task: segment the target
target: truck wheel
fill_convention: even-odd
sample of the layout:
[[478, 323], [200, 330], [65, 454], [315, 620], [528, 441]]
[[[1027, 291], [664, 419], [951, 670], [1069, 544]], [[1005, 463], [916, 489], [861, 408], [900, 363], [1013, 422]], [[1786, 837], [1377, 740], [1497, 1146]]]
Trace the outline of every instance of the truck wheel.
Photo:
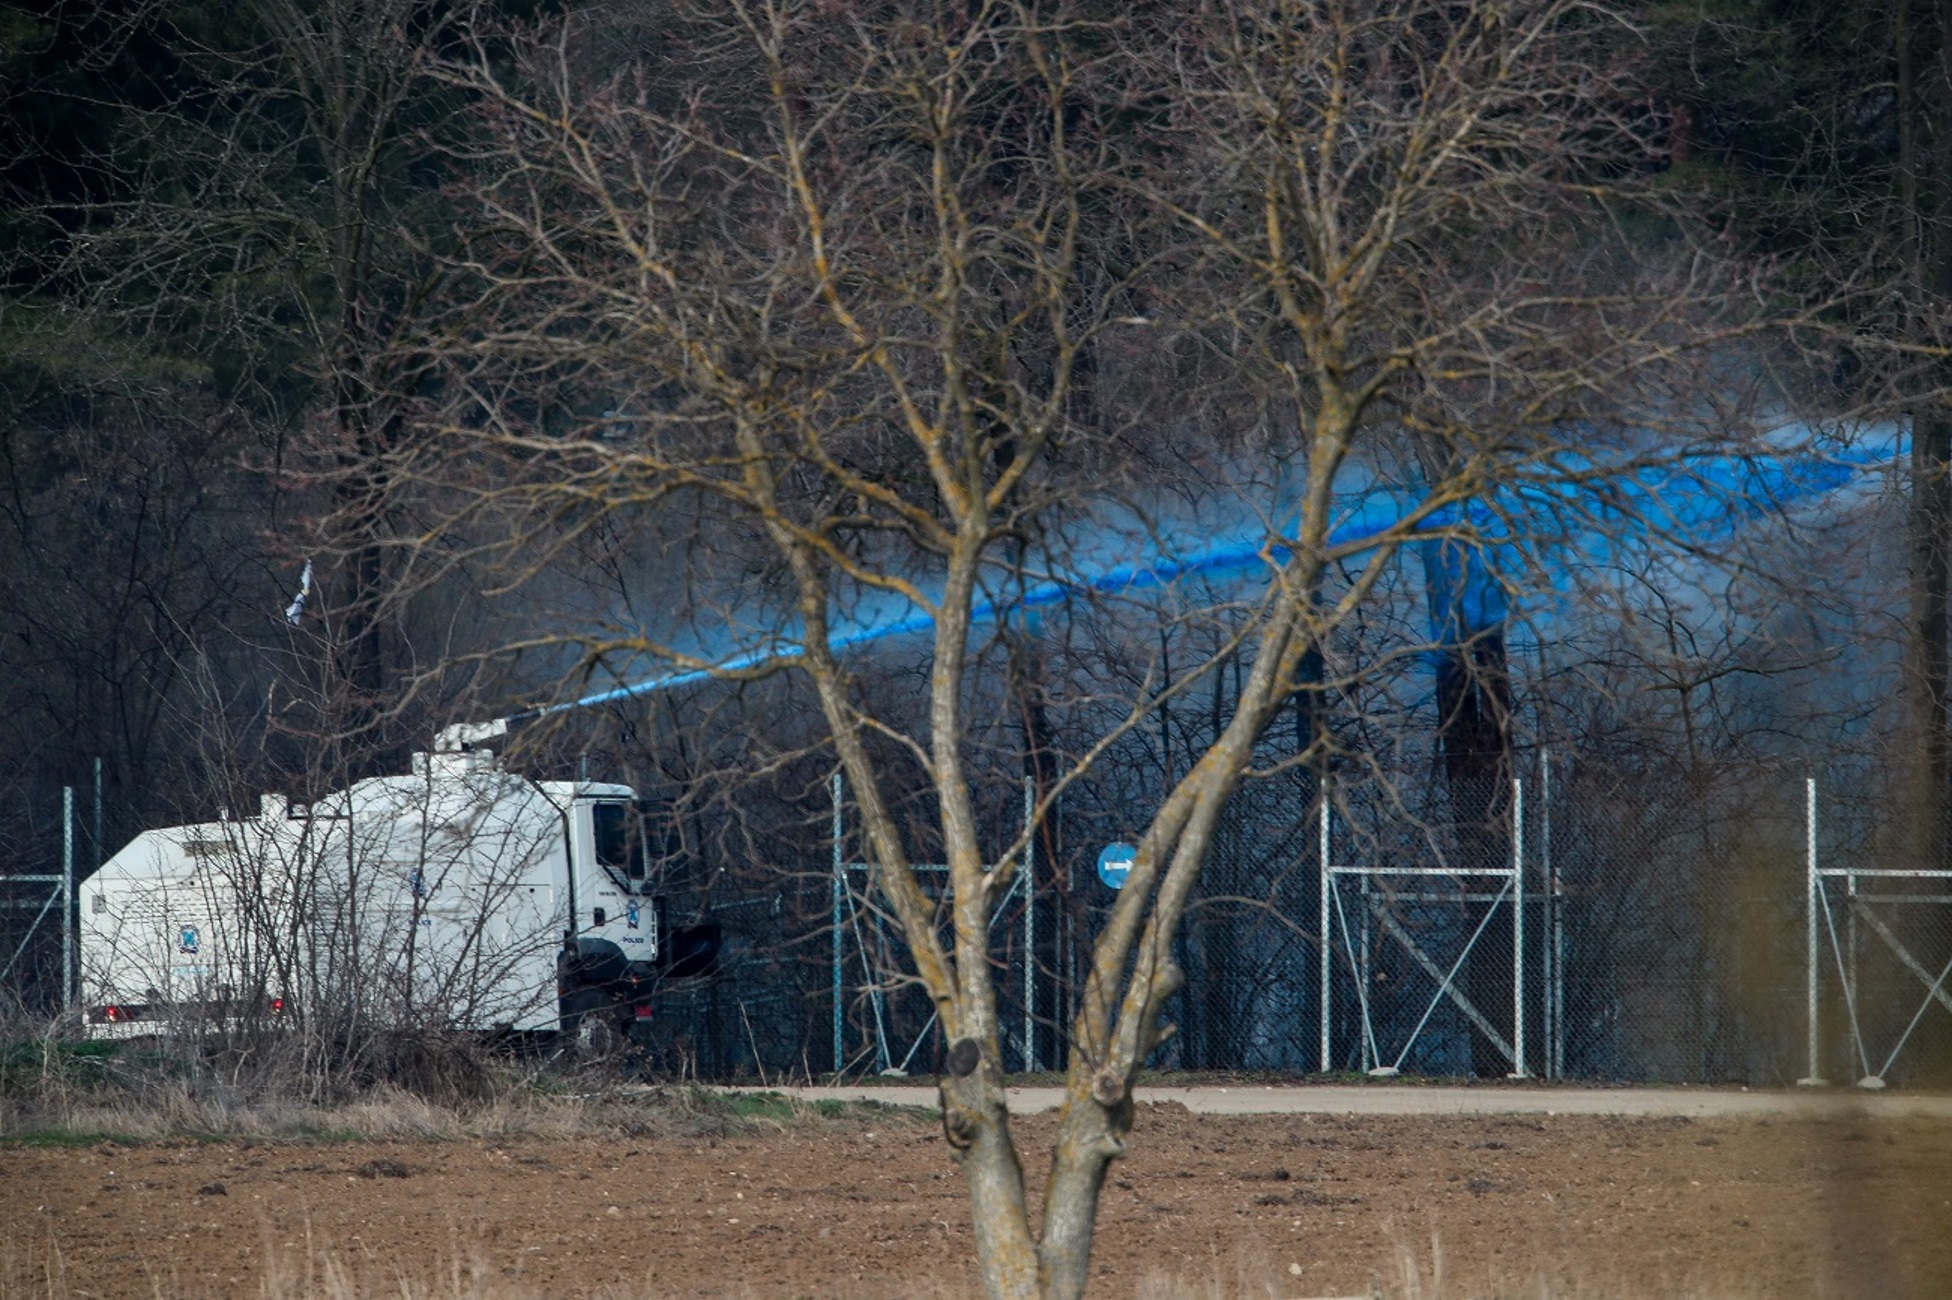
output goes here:
[[562, 1055], [575, 1063], [599, 1063], [614, 1060], [623, 1053], [627, 1041], [617, 1018], [617, 1008], [600, 990], [585, 989], [564, 1000], [562, 1016]]

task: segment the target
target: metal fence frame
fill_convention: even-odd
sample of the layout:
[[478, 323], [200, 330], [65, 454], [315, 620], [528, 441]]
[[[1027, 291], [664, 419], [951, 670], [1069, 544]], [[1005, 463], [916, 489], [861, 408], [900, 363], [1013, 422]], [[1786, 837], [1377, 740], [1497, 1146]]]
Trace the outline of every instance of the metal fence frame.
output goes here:
[[[1397, 1076], [1434, 1011], [1446, 998], [1512, 1062], [1511, 1078], [1530, 1077], [1526, 1066], [1523, 781], [1513, 780], [1513, 856], [1506, 867], [1473, 869], [1444, 866], [1335, 864], [1332, 853], [1332, 799], [1320, 800], [1320, 861], [1328, 865], [1319, 874], [1319, 993], [1320, 1069], [1325, 1074], [1332, 1069], [1333, 958], [1339, 933], [1341, 955], [1354, 975], [1360, 1018], [1360, 1058], [1364, 1072], [1377, 1077]], [[1437, 989], [1392, 1062], [1383, 1065], [1370, 1006], [1372, 924], [1403, 949], [1437, 984]], [[1500, 907], [1508, 903], [1512, 929], [1513, 1034], [1509, 1042], [1457, 985], [1455, 979]], [[1488, 902], [1486, 913], [1447, 971], [1441, 968], [1391, 913], [1388, 903]], [[1370, 882], [1387, 876], [1458, 881], [1460, 889], [1439, 891], [1426, 888], [1395, 892], [1382, 901]], [[1344, 904], [1343, 879], [1355, 879], [1362, 902], [1361, 923], [1352, 934]], [[1470, 891], [1467, 881], [1502, 882], [1495, 894]]]
[[[38, 907], [35, 917], [25, 928], [18, 943], [0, 969], [0, 980], [6, 979], [26, 952], [49, 911], [58, 901], [61, 907], [62, 985], [57, 1009], [63, 1016], [73, 1011], [76, 986], [74, 789], [70, 786], [63, 786], [61, 872], [0, 876], [0, 885], [37, 884], [49, 887], [45, 897], [9, 898], [0, 901], [0, 906], [16, 912]], [[99, 790], [99, 760], [97, 766]]]
[[[1827, 939], [1848, 1024], [1848, 1040], [1861, 1072], [1857, 1086], [1883, 1089], [1887, 1076], [1935, 1000], [1952, 1013], [1952, 995], [1947, 992], [1948, 977], [1952, 977], [1952, 956], [1935, 977], [1876, 911], [1875, 906], [1952, 907], [1952, 869], [1860, 866], [1847, 859], [1839, 866], [1822, 866], [1819, 850], [1818, 783], [1814, 776], [1806, 779], [1805, 828], [1805, 996], [1807, 1072], [1799, 1084], [1823, 1085], [1820, 1000], [1821, 932]], [[1870, 929], [1926, 990], [1923, 997], [1881, 1065], [1873, 1069], [1859, 1011], [1859, 926]], [[1864, 892], [1859, 882], [1916, 882], [1911, 888], [1928, 888], [1931, 882], [1940, 882], [1941, 893]], [[1839, 940], [1837, 912], [1843, 910], [1845, 938]], [[1833, 881], [1842, 881], [1842, 899], [1833, 896]]]
[[[898, 1064], [892, 1056], [883, 991], [889, 982], [888, 972], [875, 967], [861, 922], [859, 900], [866, 891], [854, 888], [852, 872], [869, 878], [873, 864], [847, 860], [845, 849], [845, 775], [837, 769], [830, 778], [832, 879], [831, 890], [831, 1021], [833, 1070], [837, 1076], [845, 1071], [846, 937], [851, 932], [860, 958], [874, 1022], [873, 1050], [878, 1074], [903, 1074], [937, 1021], [933, 1011]], [[1026, 775], [1022, 783], [1024, 845], [1018, 874], [1004, 894], [995, 900], [989, 923], [992, 933], [1003, 913], [1003, 905], [1021, 891], [1024, 899], [1022, 930], [1024, 953], [1022, 980], [1023, 1004], [1020, 1045], [1022, 1069], [1029, 1072], [1037, 1071], [1036, 1036], [1037, 1000], [1035, 850], [1035, 781]], [[910, 869], [922, 875], [947, 877], [946, 863], [915, 863]], [[1061, 988], [1053, 988], [1052, 1007], [1061, 1006]]]

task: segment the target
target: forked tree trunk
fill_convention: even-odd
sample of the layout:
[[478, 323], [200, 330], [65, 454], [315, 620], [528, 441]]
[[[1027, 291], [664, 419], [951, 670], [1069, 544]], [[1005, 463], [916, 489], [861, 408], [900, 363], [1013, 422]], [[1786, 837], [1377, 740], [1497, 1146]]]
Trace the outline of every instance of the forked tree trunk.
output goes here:
[[1913, 714], [1918, 741], [1915, 849], [1920, 865], [1934, 870], [1944, 864], [1947, 845], [1948, 784], [1952, 782], [1952, 741], [1948, 737], [1947, 627], [1948, 615], [1948, 537], [1952, 532], [1952, 424], [1924, 417], [1913, 421], [1911, 611]]
[[[1161, 807], [1141, 852], [1156, 854], [1156, 894], [1143, 927], [1127, 949], [1118, 942], [1116, 921], [1102, 937], [1074, 1033], [1067, 1091], [1053, 1153], [1037, 1257], [1041, 1300], [1080, 1300], [1088, 1282], [1099, 1202], [1109, 1163], [1122, 1156], [1134, 1116], [1132, 1092], [1138, 1069], [1171, 1031], [1162, 1021], [1164, 1005], [1181, 987], [1183, 977], [1172, 958], [1172, 943], [1222, 814], [1250, 761], [1254, 743], [1285, 699], [1282, 687], [1300, 658], [1292, 609], [1262, 638], [1261, 653], [1223, 733]], [[1145, 890], [1151, 884], [1137, 867], [1125, 888]]]
[[1099, 1200], [1110, 1161], [1121, 1156], [1134, 1113], [1129, 1094], [1107, 1106], [1085, 1088], [1080, 1074], [1065, 1102], [1047, 1193], [1039, 1255], [1039, 1272], [1045, 1300], [1072, 1300], [1083, 1295], [1089, 1277]]
[[[940, 1082], [944, 1135], [962, 1168], [971, 1200], [976, 1255], [986, 1294], [996, 1300], [1037, 1300], [1043, 1294], [1039, 1280], [1037, 1244], [1030, 1227], [1022, 1170], [1010, 1128], [1002, 1071], [995, 1055], [998, 1044], [992, 1033], [987, 1048], [977, 1048], [975, 1039], [959, 1039], [949, 1050], [950, 1071]], [[957, 1068], [967, 1068], [972, 1058], [977, 1061], [967, 1074], [956, 1075]]]

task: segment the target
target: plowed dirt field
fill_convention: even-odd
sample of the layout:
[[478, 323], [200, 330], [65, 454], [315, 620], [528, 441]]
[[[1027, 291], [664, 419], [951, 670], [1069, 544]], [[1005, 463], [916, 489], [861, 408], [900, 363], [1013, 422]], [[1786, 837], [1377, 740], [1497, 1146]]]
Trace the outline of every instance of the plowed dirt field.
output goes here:
[[[192, 1143], [0, 1148], [0, 1290], [9, 1295], [212, 1297], [334, 1295], [870, 1297], [967, 1294], [971, 1235], [961, 1182], [932, 1123], [892, 1114], [873, 1121], [825, 1120], [727, 1138], [523, 1139], [434, 1142]], [[1559, 1296], [1952, 1296], [1952, 1126], [1939, 1121], [1468, 1117], [1194, 1116], [1173, 1105], [1143, 1108], [1128, 1159], [1115, 1166], [1101, 1215], [1094, 1295], [1349, 1295], [1380, 1284], [1398, 1294], [1413, 1266], [1425, 1296], [1523, 1293]], [[1054, 1120], [1045, 1115], [1017, 1121], [1029, 1147], [1049, 1141]]]

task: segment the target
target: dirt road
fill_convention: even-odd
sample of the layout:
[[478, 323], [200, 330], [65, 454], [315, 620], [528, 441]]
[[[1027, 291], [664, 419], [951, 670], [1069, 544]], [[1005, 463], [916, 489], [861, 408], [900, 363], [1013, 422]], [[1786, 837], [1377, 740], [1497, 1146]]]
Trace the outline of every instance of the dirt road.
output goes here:
[[[1311, 1114], [1388, 1116], [1509, 1115], [1725, 1118], [1766, 1117], [1823, 1120], [1858, 1118], [1914, 1118], [1952, 1121], [1952, 1096], [1863, 1091], [1852, 1089], [1765, 1090], [1692, 1088], [1603, 1088], [1343, 1085], [1241, 1086], [1138, 1087], [1135, 1098], [1142, 1104], [1172, 1103], [1204, 1115], [1288, 1115]], [[873, 1101], [885, 1105], [934, 1106], [933, 1087], [904, 1085], [778, 1089], [801, 1100]], [[1009, 1089], [1010, 1112], [1027, 1116], [1058, 1108], [1063, 1094], [1057, 1087], [1017, 1087]]]

